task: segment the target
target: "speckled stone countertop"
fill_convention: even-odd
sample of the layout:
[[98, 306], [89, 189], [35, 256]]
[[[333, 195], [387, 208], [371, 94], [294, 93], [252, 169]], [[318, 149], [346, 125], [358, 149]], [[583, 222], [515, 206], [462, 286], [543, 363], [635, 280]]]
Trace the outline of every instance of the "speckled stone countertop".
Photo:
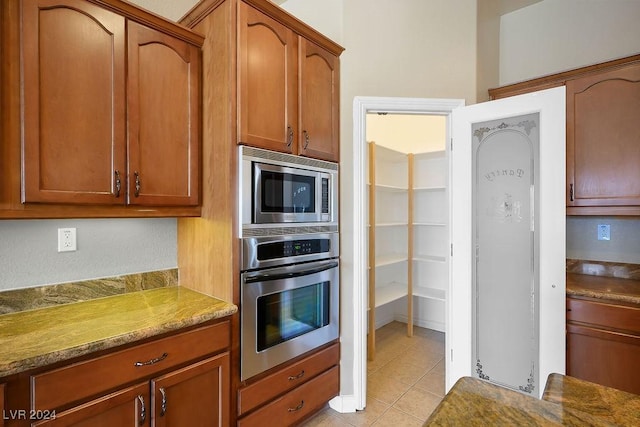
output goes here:
[[146, 290], [80, 302], [0, 315], [0, 377], [6, 376], [105, 349], [230, 315], [238, 311], [236, 306], [216, 298], [207, 296], [183, 287], [178, 286]]
[[633, 264], [614, 262], [573, 259], [566, 259], [566, 291], [568, 296], [601, 299], [627, 304], [640, 305], [640, 264]]
[[544, 400], [561, 405], [568, 408], [573, 408], [595, 416], [607, 422], [622, 426], [640, 426], [640, 396], [571, 377], [558, 374], [551, 374], [548, 378], [543, 397]]
[[584, 274], [567, 273], [566, 278], [566, 292], [568, 296], [574, 296], [601, 299], [624, 303], [640, 305], [640, 280], [626, 279]]
[[[541, 400], [478, 379], [467, 377], [463, 377], [454, 385], [424, 425], [435, 426], [546, 426], [553, 425], [596, 426], [639, 425], [630, 418], [626, 418], [630, 423], [624, 423], [620, 424], [616, 421], [611, 421], [610, 417], [602, 417], [597, 413], [588, 413], [571, 405], [555, 403], [551, 401]], [[568, 396], [564, 397], [565, 401], [573, 401], [580, 398], [579, 392], [576, 397]]]

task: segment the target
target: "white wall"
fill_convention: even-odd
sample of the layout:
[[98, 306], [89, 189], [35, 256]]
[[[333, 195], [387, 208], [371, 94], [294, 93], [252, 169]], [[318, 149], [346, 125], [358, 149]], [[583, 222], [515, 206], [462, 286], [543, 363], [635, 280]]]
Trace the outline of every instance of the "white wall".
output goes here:
[[640, 0], [545, 0], [530, 6], [502, 16], [501, 20], [500, 39], [500, 84], [504, 85], [566, 70], [640, 53]]
[[[158, 219], [86, 220], [67, 219], [61, 220], [0, 220], [0, 291], [5, 290], [76, 281], [173, 268], [177, 268], [177, 236], [175, 219]], [[77, 252], [57, 253], [57, 227], [75, 227], [77, 234]]]
[[[640, 53], [640, 0], [545, 0], [539, 3], [505, 15], [501, 18], [500, 49], [500, 84], [507, 84]], [[566, 231], [567, 258], [600, 261], [609, 261], [629, 263], [640, 263], [640, 220], [635, 218], [595, 217], [568, 216]], [[597, 224], [611, 224], [611, 241], [597, 241]]]

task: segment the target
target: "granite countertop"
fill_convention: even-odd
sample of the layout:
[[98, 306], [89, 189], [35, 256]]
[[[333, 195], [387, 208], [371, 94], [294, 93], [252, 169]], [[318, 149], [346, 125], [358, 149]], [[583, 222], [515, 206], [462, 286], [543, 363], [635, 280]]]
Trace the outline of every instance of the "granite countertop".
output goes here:
[[602, 299], [623, 303], [634, 304], [640, 305], [640, 280], [610, 277], [595, 275], [572, 273], [567, 273], [566, 278], [566, 292], [568, 296], [572, 296]]
[[458, 380], [426, 422], [425, 425], [436, 426], [462, 425], [467, 426], [510, 426], [519, 425], [538, 426], [559, 425], [590, 426], [640, 425], [639, 397], [605, 387], [553, 374], [550, 378], [542, 400], [474, 378], [464, 377]]
[[548, 379], [543, 396], [544, 400], [582, 411], [596, 416], [600, 419], [618, 425], [640, 425], [640, 396], [575, 378], [558, 374], [551, 374]]
[[102, 350], [230, 315], [238, 311], [236, 306], [213, 297], [207, 296], [180, 286], [175, 286], [141, 291], [39, 309], [0, 315], [0, 377], [2, 377]]

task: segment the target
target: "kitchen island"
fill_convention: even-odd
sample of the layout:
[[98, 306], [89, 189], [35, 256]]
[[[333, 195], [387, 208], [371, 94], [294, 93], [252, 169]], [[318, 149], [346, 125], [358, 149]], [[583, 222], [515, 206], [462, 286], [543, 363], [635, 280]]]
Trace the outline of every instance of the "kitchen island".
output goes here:
[[542, 400], [471, 377], [464, 377], [458, 380], [426, 422], [424, 426], [536, 426], [559, 425], [586, 426], [611, 426], [640, 425], [640, 396], [557, 374], [550, 374]]

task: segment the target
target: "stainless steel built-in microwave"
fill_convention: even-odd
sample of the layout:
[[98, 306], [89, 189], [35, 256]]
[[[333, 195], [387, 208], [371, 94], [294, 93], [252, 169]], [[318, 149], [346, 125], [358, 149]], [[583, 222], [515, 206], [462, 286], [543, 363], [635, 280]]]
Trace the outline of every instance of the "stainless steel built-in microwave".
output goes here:
[[322, 227], [316, 231], [337, 231], [338, 215], [338, 165], [335, 163], [244, 146], [240, 146], [240, 206], [241, 224], [244, 231], [256, 230], [283, 229], [298, 233], [301, 226]]

